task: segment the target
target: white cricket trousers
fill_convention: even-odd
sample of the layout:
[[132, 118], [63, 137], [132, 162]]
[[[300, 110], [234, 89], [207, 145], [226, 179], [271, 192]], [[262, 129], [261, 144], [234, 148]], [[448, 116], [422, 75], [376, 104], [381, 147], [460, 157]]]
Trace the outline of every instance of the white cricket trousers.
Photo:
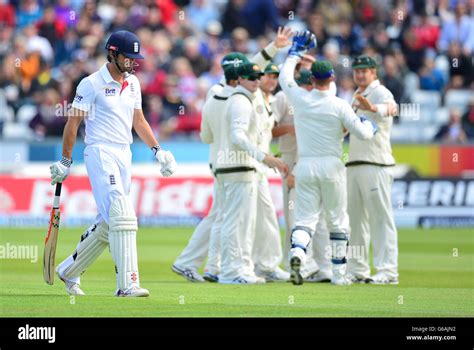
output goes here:
[[275, 208], [271, 196], [268, 180], [265, 174], [258, 174], [257, 191], [257, 208], [255, 234], [255, 239], [252, 256], [256, 269], [263, 272], [272, 272], [279, 266], [282, 261], [282, 250], [279, 226]]
[[[252, 258], [252, 250], [255, 234], [255, 217], [257, 205], [257, 185], [256, 176], [252, 181], [240, 182], [222, 182], [223, 196], [221, 236], [220, 235], [221, 257], [221, 267], [219, 277], [219, 283], [229, 283], [236, 278], [248, 276], [255, 276]], [[218, 181], [222, 181], [219, 174], [217, 176]]]
[[357, 277], [370, 278], [369, 253], [369, 245], [372, 240], [374, 266], [377, 272], [392, 278], [398, 278], [398, 253], [397, 232], [393, 218], [391, 198], [391, 190], [393, 182], [393, 172], [392, 167], [385, 167], [370, 165], [347, 166], [348, 211], [352, 232], [350, 238], [350, 247], [357, 247], [356, 251], [361, 251], [361, 255], [348, 260], [348, 271]]
[[[329, 234], [323, 212], [322, 211], [321, 217], [317, 219], [317, 223], [313, 237], [307, 252], [307, 257], [302, 267], [302, 273], [303, 277], [307, 277], [307, 275], [318, 269], [327, 273], [329, 273], [331, 265], [330, 256], [331, 258]], [[289, 189], [287, 179], [282, 179], [283, 200], [283, 204], [285, 224], [285, 239], [283, 247], [284, 264], [287, 271], [290, 269], [289, 264], [288, 257], [291, 246], [291, 235], [294, 224], [294, 212], [296, 193], [295, 188]], [[289, 154], [282, 154], [282, 161], [289, 166], [289, 173], [292, 173], [295, 165], [296, 156]]]
[[347, 240], [350, 232], [349, 221], [346, 209], [347, 200], [346, 193], [346, 181], [345, 168], [341, 160], [336, 157], [318, 157], [310, 158], [300, 158], [295, 168], [296, 190], [295, 221], [292, 236], [292, 242], [295, 246], [290, 250], [291, 254], [299, 254], [299, 248], [305, 251], [309, 244], [312, 233], [323, 209], [330, 234], [332, 262], [333, 272], [344, 273], [346, 268]]
[[130, 190], [131, 180], [131, 152], [128, 144], [95, 144], [86, 146], [84, 153], [84, 159], [88, 175], [98, 212], [95, 224], [90, 227], [82, 236], [74, 252], [62, 262], [58, 268], [66, 278], [80, 284], [80, 275], [100, 256], [103, 251], [109, 244], [109, 213], [110, 207], [116, 198], [123, 196], [128, 196]]
[[92, 190], [97, 207], [98, 213], [96, 221], [109, 223], [109, 210], [111, 205], [115, 199], [120, 196], [128, 196], [130, 191], [131, 181], [131, 165], [132, 155], [129, 144], [93, 144], [86, 147], [84, 151], [84, 160]]

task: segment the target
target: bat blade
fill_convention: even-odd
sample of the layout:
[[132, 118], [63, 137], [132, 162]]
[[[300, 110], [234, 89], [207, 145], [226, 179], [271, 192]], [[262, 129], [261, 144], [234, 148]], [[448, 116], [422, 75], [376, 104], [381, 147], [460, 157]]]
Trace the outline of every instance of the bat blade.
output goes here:
[[45, 282], [51, 285], [54, 283], [54, 278], [55, 260], [57, 240], [59, 231], [60, 217], [60, 212], [59, 208], [53, 208], [51, 212], [51, 216], [47, 235], [45, 240], [44, 253], [43, 270], [43, 274]]
[[45, 240], [44, 252], [43, 261], [43, 276], [46, 283], [53, 286], [54, 280], [55, 260], [57, 240], [59, 231], [60, 217], [60, 213], [59, 202], [62, 184], [58, 183], [56, 187], [55, 195], [53, 205], [51, 212], [47, 234]]

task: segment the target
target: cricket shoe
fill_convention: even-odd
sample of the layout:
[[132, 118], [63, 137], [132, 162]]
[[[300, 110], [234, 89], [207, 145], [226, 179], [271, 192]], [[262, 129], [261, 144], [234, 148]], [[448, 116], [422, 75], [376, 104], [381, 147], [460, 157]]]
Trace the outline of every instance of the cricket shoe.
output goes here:
[[115, 296], [120, 297], [148, 297], [150, 294], [148, 290], [144, 288], [142, 288], [136, 285], [132, 285], [132, 286], [128, 288], [123, 291], [121, 289], [117, 289], [115, 292]]
[[331, 284], [336, 285], [351, 285], [352, 283], [351, 279], [345, 274], [338, 270], [333, 270], [333, 276], [331, 280]]
[[332, 274], [330, 271], [321, 270], [317, 272], [304, 279], [305, 282], [314, 283], [322, 283], [331, 282]]
[[[62, 276], [63, 272], [69, 265], [66, 266], [66, 264], [62, 263], [56, 267], [56, 272], [60, 280], [64, 282], [66, 290], [69, 295], [80, 296], [86, 295], [85, 294], [80, 287], [80, 285], [74, 281], [69, 280]], [[79, 281], [79, 277], [77, 280]]]
[[207, 281], [208, 282], [213, 283], [217, 283], [219, 280], [218, 275], [212, 274], [210, 272], [206, 271], [203, 275], [203, 279]]
[[254, 275], [249, 275], [247, 276], [240, 276], [235, 278], [231, 280], [219, 280], [219, 283], [224, 284], [263, 284], [265, 283], [265, 279]]
[[179, 275], [180, 275], [186, 279], [191, 282], [205, 282], [205, 281], [202, 276], [199, 275], [196, 271], [191, 269], [178, 267], [177, 265], [172, 265], [172, 271]]
[[276, 267], [276, 269], [272, 271], [262, 271], [258, 270], [257, 273], [258, 276], [264, 278], [266, 282], [286, 282], [290, 280], [290, 273], [287, 272], [278, 267]]
[[373, 280], [370, 278], [359, 276], [357, 276], [351, 273], [347, 273], [346, 276], [347, 278], [351, 280], [352, 283], [359, 284], [364, 284], [369, 283]]
[[293, 256], [290, 260], [290, 267], [291, 271], [290, 276], [290, 281], [295, 285], [302, 285], [303, 283], [303, 278], [301, 274], [300, 275], [301, 264], [301, 260], [298, 256]]
[[369, 283], [372, 284], [377, 284], [382, 285], [386, 284], [397, 285], [399, 284], [398, 278], [389, 277], [386, 275], [382, 273], [378, 273], [373, 276], [370, 279]]
[[[302, 275], [304, 280], [317, 273], [321, 270], [320, 269], [318, 265], [314, 263], [312, 264], [307, 264], [308, 260], [307, 259], [305, 265], [304, 263], [300, 270], [300, 274]], [[308, 265], [311, 265], [309, 268]]]

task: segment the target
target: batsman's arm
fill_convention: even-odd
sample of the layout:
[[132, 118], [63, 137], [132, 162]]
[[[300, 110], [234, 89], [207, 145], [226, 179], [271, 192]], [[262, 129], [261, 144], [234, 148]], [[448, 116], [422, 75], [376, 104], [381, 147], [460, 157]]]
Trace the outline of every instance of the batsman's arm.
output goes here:
[[68, 119], [64, 128], [63, 135], [63, 139], [62, 156], [70, 160], [72, 159], [72, 150], [77, 138], [77, 132], [80, 125], [83, 119], [84, 112], [80, 110], [73, 107], [70, 110], [68, 114]]
[[149, 148], [153, 148], [155, 146], [159, 145], [147, 120], [146, 120], [142, 109], [134, 109], [133, 123], [133, 127], [137, 134], [140, 138]]

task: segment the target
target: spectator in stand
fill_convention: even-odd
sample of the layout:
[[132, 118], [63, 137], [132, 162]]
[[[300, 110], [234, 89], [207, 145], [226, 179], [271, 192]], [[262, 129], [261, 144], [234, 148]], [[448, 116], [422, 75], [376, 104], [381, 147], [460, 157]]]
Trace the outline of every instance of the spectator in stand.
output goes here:
[[26, 47], [29, 52], [39, 52], [43, 60], [47, 61], [49, 63], [53, 63], [54, 59], [54, 54], [53, 49], [49, 41], [45, 38], [38, 35], [38, 30], [34, 24], [30, 24], [24, 28], [23, 32], [26, 38]]
[[439, 69], [435, 68], [434, 59], [428, 54], [424, 59], [422, 67], [419, 72], [420, 80], [420, 89], [424, 90], [443, 91], [445, 83], [443, 76], [443, 74]]
[[473, 19], [466, 15], [466, 5], [464, 1], [458, 1], [455, 8], [455, 16], [452, 20], [448, 20], [443, 23], [441, 34], [438, 44], [438, 48], [443, 52], [447, 51], [451, 42], [458, 42], [466, 56], [470, 56], [474, 50], [474, 24]]
[[462, 126], [464, 131], [465, 131], [467, 138], [472, 139], [470, 140], [474, 139], [474, 97], [471, 97], [468, 110], [466, 111], [462, 117]]
[[403, 94], [404, 92], [404, 86], [402, 77], [400, 74], [400, 70], [397, 64], [395, 57], [391, 55], [384, 56], [383, 68], [383, 72], [381, 74], [381, 78], [382, 84], [386, 86], [392, 93], [396, 102], [401, 103], [405, 101]]
[[186, 13], [194, 28], [201, 32], [205, 31], [208, 23], [215, 20], [219, 19], [219, 14], [216, 8], [207, 0], [192, 0], [190, 5], [185, 8]]
[[66, 29], [66, 22], [56, 16], [55, 10], [53, 6], [47, 6], [44, 10], [44, 14], [42, 20], [37, 23], [38, 35], [47, 39], [54, 50], [57, 48], [59, 43], [64, 37]]
[[321, 14], [315, 11], [308, 17], [308, 30], [315, 34], [318, 43], [317, 50], [320, 55], [321, 51], [328, 41], [330, 36], [326, 29], [325, 24], [324, 18]]
[[347, 19], [352, 22], [353, 13], [353, 9], [350, 4], [348, 0], [333, 0], [331, 1], [320, 1], [317, 8], [317, 12], [322, 14], [325, 19], [325, 26], [330, 35], [334, 36], [338, 34], [339, 28], [339, 24], [342, 19]]
[[17, 13], [16, 24], [17, 29], [21, 30], [26, 27], [37, 22], [41, 19], [43, 15], [43, 11], [37, 0], [22, 0], [20, 6], [20, 7]]
[[4, 25], [8, 27], [13, 28], [15, 27], [15, 11], [14, 7], [10, 4], [8, 0], [0, 0], [0, 27]]
[[222, 72], [221, 63], [222, 55], [218, 55], [214, 57], [210, 70], [206, 72], [201, 75], [201, 79], [202, 79], [206, 82], [208, 86], [212, 86], [216, 84], [220, 83], [221, 80], [223, 75]]
[[62, 136], [65, 123], [67, 119], [65, 116], [65, 111], [58, 110], [58, 108], [63, 108], [64, 105], [60, 103], [60, 98], [58, 93], [53, 89], [49, 89], [42, 92], [41, 102], [39, 106], [37, 114], [32, 119], [29, 124], [30, 128], [32, 129], [37, 140], [41, 140], [48, 136]]
[[447, 54], [450, 68], [449, 73], [451, 81], [450, 87], [457, 89], [465, 88], [469, 88], [473, 81], [473, 77], [474, 71], [473, 66], [471, 62], [471, 57], [464, 55], [461, 48], [460, 44], [456, 41], [452, 41], [449, 47]]
[[0, 22], [0, 64], [2, 60], [8, 53], [10, 53], [12, 49], [12, 41], [14, 31], [13, 28], [6, 26], [6, 24]]
[[182, 99], [185, 103], [190, 103], [195, 98], [197, 94], [197, 90], [196, 77], [187, 58], [183, 57], [179, 57], [173, 60], [171, 69], [171, 73], [178, 77], [178, 88], [179, 94]]
[[147, 14], [144, 20], [144, 27], [145, 27], [152, 31], [156, 31], [161, 30], [165, 28], [162, 21], [162, 16], [159, 8], [155, 5], [152, 5], [148, 7], [148, 9]]
[[232, 33], [232, 51], [244, 53], [242, 54], [248, 54], [249, 52], [249, 35], [246, 29], [245, 29], [241, 27], [235, 29]]
[[435, 141], [446, 143], [465, 143], [467, 140], [466, 132], [463, 130], [463, 126], [461, 122], [461, 114], [459, 110], [451, 109], [448, 123], [442, 126], [435, 136]]
[[195, 75], [195, 76], [199, 76], [205, 72], [209, 70], [210, 66], [209, 62], [203, 56], [200, 51], [200, 47], [199, 42], [196, 37], [191, 36], [184, 40], [183, 50], [183, 54], [188, 60]]
[[339, 45], [341, 53], [345, 55], [355, 56], [360, 54], [366, 45], [366, 41], [362, 29], [359, 25], [355, 24], [353, 25], [349, 20], [345, 19], [340, 22], [339, 27], [339, 33], [335, 37], [335, 38]]

